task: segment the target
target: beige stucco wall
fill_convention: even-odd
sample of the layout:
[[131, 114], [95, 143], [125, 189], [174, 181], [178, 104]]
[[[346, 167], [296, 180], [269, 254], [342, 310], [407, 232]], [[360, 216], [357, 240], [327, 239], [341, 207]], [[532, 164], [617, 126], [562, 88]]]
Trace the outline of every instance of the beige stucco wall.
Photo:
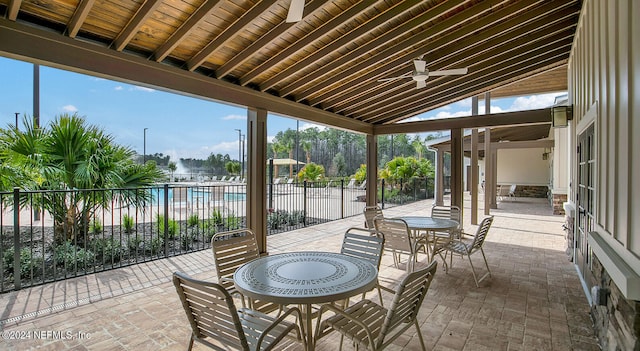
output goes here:
[[550, 185], [550, 158], [545, 160], [541, 157], [544, 152], [544, 148], [529, 148], [527, 149], [499, 149], [497, 153], [498, 157], [497, 174], [497, 184], [537, 185], [542, 186]]

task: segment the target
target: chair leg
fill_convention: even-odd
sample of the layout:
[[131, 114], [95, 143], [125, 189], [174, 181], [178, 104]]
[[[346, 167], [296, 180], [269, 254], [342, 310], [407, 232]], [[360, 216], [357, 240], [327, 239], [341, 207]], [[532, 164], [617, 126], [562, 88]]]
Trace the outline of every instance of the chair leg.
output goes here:
[[424, 342], [422, 335], [422, 333], [420, 329], [418, 324], [417, 319], [413, 321], [414, 322], [419, 340], [421, 345], [422, 350], [424, 351], [426, 350]]
[[484, 252], [482, 248], [480, 248], [485, 264], [486, 267], [489, 275], [490, 278], [491, 276], [491, 274], [486, 257]]
[[194, 341], [194, 335], [192, 332], [190, 339], [187, 350], [190, 351], [192, 350]]
[[473, 277], [477, 288], [478, 286], [479, 288], [479, 284], [475, 271], [470, 255], [465, 255], [467, 256], [471, 266]]

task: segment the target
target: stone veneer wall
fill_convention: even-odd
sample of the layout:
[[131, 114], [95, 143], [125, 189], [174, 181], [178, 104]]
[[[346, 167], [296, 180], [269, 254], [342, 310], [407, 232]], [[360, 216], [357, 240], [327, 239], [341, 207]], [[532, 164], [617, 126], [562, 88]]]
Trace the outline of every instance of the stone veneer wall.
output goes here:
[[599, 305], [594, 301], [591, 311], [596, 335], [603, 350], [640, 350], [640, 301], [626, 300], [614, 282], [611, 279], [594, 254], [592, 271], [596, 282], [599, 282], [599, 287], [607, 289], [609, 293], [606, 299], [606, 305]]
[[565, 215], [565, 212], [563, 204], [567, 201], [567, 194], [553, 194], [552, 197], [552, 202], [553, 214], [556, 215]]
[[515, 196], [518, 197], [546, 198], [548, 191], [548, 186], [543, 186], [521, 185], [516, 185]]

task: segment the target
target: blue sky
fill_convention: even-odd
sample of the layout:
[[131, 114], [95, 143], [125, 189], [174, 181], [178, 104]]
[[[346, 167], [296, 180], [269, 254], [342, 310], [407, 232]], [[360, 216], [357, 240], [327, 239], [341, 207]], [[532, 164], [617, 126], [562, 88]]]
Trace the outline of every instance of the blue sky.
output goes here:
[[[177, 158], [205, 158], [212, 153], [229, 154], [232, 159], [238, 159], [238, 129], [246, 133], [246, 109], [133, 85], [46, 67], [40, 65], [40, 115], [41, 125], [45, 125], [62, 113], [77, 113], [91, 123], [99, 126], [115, 137], [116, 142], [130, 147], [141, 154], [143, 150], [144, 128], [148, 128], [146, 135], [146, 154], [162, 153]], [[20, 112], [19, 127], [22, 126], [22, 115], [33, 115], [33, 64], [0, 57], [0, 75], [2, 82], [0, 89], [0, 127], [15, 123], [15, 113]], [[496, 100], [492, 101], [492, 113], [549, 107], [558, 93], [531, 96]], [[410, 120], [467, 116], [471, 114], [471, 99], [467, 99], [413, 118]], [[274, 137], [278, 131], [296, 128], [296, 119], [268, 115], [268, 137]], [[313, 125], [300, 120], [300, 128], [303, 129]], [[481, 101], [480, 114], [485, 110]]]

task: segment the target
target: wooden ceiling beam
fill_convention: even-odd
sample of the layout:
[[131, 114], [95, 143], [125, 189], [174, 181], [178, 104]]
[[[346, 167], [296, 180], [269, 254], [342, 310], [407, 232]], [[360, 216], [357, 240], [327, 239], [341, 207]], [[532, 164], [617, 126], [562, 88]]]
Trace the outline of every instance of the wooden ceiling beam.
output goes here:
[[274, 114], [291, 117], [340, 129], [360, 133], [373, 134], [373, 126], [365, 123], [258, 91], [182, 69], [113, 50], [87, 42], [72, 39], [50, 31], [44, 31], [29, 25], [25, 25], [0, 18], [0, 55], [12, 58], [75, 72], [153, 88], [214, 101], [247, 107], [263, 108]]
[[[249, 45], [243, 50], [227, 62], [216, 69], [215, 74], [219, 79], [230, 74], [235, 69], [250, 59], [261, 49], [277, 39], [291, 27], [292, 27], [298, 24], [282, 21], [257, 40]], [[306, 13], [313, 13], [324, 5], [324, 0], [315, 0], [313, 1], [308, 1], [305, 7]]]
[[[393, 97], [387, 97], [385, 101], [379, 98], [373, 102], [368, 98], [355, 102], [343, 109], [339, 108], [334, 109], [345, 115], [362, 115], [364, 110], [370, 111], [376, 104], [381, 109], [385, 109], [389, 101], [398, 102], [415, 99], [417, 95], [431, 96], [435, 91], [439, 91], [456, 83], [464, 83], [484, 72], [488, 75], [492, 74], [491, 69], [506, 62], [496, 59], [498, 57], [518, 65], [517, 61], [509, 60], [515, 55], [521, 55], [528, 50], [535, 49], [537, 45], [547, 45], [543, 42], [550, 40], [554, 42], [573, 35], [567, 31], [565, 23], [560, 23], [547, 28], [542, 27], [531, 35], [525, 35], [509, 41], [502, 37], [498, 37], [492, 40], [485, 41], [475, 47], [470, 47], [458, 55], [462, 58], [451, 57], [447, 63], [457, 63], [463, 65], [468, 62], [473, 62], [469, 74], [453, 78], [447, 77], [441, 77], [427, 81], [428, 87], [416, 91], [415, 84], [411, 79], [409, 83], [395, 82], [388, 84], [378, 84], [377, 90], [385, 92], [398, 91]], [[496, 56], [494, 52], [487, 48], [499, 48], [500, 54]], [[448, 82], [446, 86], [442, 82]]]
[[73, 14], [67, 26], [67, 35], [71, 38], [75, 38], [80, 29], [84, 23], [94, 4], [95, 4], [95, 0], [81, 0]]
[[[528, 34], [534, 30], [538, 30], [552, 24], [559, 18], [563, 18], [565, 16], [554, 16], [549, 19], [548, 13], [558, 6], [554, 4], [547, 4], [526, 12], [527, 16], [532, 16], [534, 20], [522, 25], [523, 20], [519, 17], [511, 18], [498, 24], [493, 24], [505, 16], [504, 12], [498, 11], [484, 17], [475, 23], [470, 24], [467, 29], [460, 29], [428, 43], [421, 49], [431, 57], [439, 57], [434, 51], [449, 45], [454, 46], [448, 51], [447, 57], [454, 53], [463, 60], [470, 61], [470, 55], [478, 55], [483, 52], [479, 50], [480, 46], [485, 50], [517, 39]], [[379, 78], [381, 74], [389, 76], [393, 74], [399, 75], [405, 72], [399, 70], [394, 71], [387, 64], [379, 69], [373, 70], [362, 77], [362, 81], [356, 85], [344, 90], [340, 95], [327, 99], [321, 103], [322, 108], [341, 112], [349, 108], [355, 109], [358, 105], [361, 106], [366, 104], [379, 94], [384, 94], [395, 87], [406, 86], [402, 81], [384, 84], [380, 84], [375, 78]], [[457, 65], [461, 63], [448, 62]], [[414, 81], [408, 80], [414, 85]], [[468, 33], [465, 38], [464, 33]]]
[[[260, 89], [264, 91], [289, 78], [294, 73], [310, 66], [330, 54], [346, 47], [364, 35], [368, 34], [373, 30], [383, 24], [423, 3], [423, 1], [415, 0], [409, 0], [390, 8], [386, 11], [364, 23], [316, 51], [302, 60], [282, 71], [260, 84]], [[348, 16], [353, 17], [376, 3], [364, 1], [358, 7], [363, 9]], [[322, 26], [319, 28], [334, 28], [339, 26], [331, 21], [332, 26]], [[281, 95], [282, 96], [289, 94], [285, 90]], [[345, 19], [341, 19], [338, 23], [342, 23]]]
[[112, 44], [116, 51], [121, 51], [124, 49], [137, 33], [139, 29], [144, 23], [163, 2], [160, 0], [147, 0], [138, 10], [130, 21], [118, 35]]
[[[464, 0], [458, 0], [454, 1], [447, 1], [426, 11], [426, 12], [377, 38], [341, 56], [337, 59], [313, 71], [301, 78], [288, 84], [279, 91], [281, 96], [293, 95], [298, 102], [304, 99], [297, 97], [298, 90], [306, 86], [313, 85], [315, 81], [332, 74], [340, 74], [339, 70], [362, 57], [370, 52], [386, 45], [401, 36], [418, 28], [434, 18], [450, 11], [465, 2]], [[299, 63], [309, 67], [330, 52], [325, 49], [322, 56], [318, 55], [310, 55]], [[375, 26], [380, 25], [379, 19], [372, 24]], [[355, 34], [345, 38], [355, 40]]]
[[255, 17], [264, 12], [269, 8], [275, 4], [269, 1], [260, 1], [228, 27], [194, 56], [186, 62], [187, 67], [189, 71], [193, 71], [203, 64], [208, 58], [226, 42], [243, 30], [247, 26], [251, 25]]
[[220, 7], [222, 0], [207, 0], [170, 36], [168, 40], [157, 49], [151, 56], [155, 61], [160, 62], [166, 58], [194, 29], [196, 29], [198, 24]]
[[[240, 78], [240, 85], [246, 85], [254, 81], [256, 78], [272, 69], [283, 61], [289, 58], [298, 52], [321, 38], [326, 36], [328, 32], [332, 31], [343, 23], [352, 20], [359, 15], [375, 4], [375, 1], [363, 1], [353, 5], [345, 11], [328, 21], [323, 23], [303, 37], [290, 45], [260, 64], [256, 65], [252, 70], [248, 72]], [[275, 79], [283, 74], [277, 74], [260, 85], [260, 90], [265, 91], [272, 87], [279, 79]], [[292, 68], [296, 65], [288, 67]]]
[[504, 126], [513, 126], [525, 124], [532, 124], [549, 123], [551, 120], [551, 108], [541, 109], [475, 116], [428, 120], [395, 124], [377, 125], [374, 128], [374, 135], [382, 135], [406, 133], [414, 133], [431, 132], [447, 130], [459, 128], [463, 129]]
[[10, 0], [8, 7], [7, 14], [7, 18], [12, 21], [16, 21], [22, 2], [22, 0]]
[[[314, 106], [321, 104], [324, 100], [336, 94], [330, 87], [334, 85], [357, 84], [371, 76], [371, 67], [379, 67], [380, 62], [386, 62], [385, 66], [403, 66], [407, 67], [406, 71], [412, 71], [412, 60], [424, 53], [421, 48], [416, 46], [454, 29], [463, 24], [471, 25], [473, 18], [478, 17], [491, 10], [497, 3], [481, 2], [450, 17], [414, 35], [392, 45], [386, 46], [385, 49], [363, 60], [358, 60], [358, 63], [342, 70], [339, 74], [331, 75], [323, 81], [296, 95], [296, 101], [310, 99], [309, 105]], [[311, 94], [317, 94], [323, 92], [318, 96], [311, 98]], [[535, 2], [540, 0], [525, 0]]]

